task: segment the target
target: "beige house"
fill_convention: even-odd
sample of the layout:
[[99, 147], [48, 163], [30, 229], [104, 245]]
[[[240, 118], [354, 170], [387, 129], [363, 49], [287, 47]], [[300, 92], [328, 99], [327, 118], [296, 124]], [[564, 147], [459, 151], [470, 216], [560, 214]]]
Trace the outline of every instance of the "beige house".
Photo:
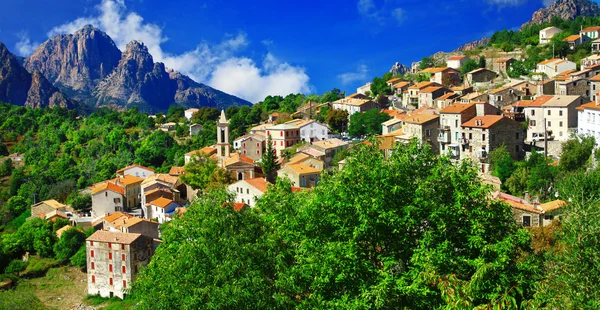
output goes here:
[[116, 175], [120, 177], [123, 177], [127, 175], [130, 175], [141, 178], [145, 178], [150, 176], [154, 174], [154, 170], [150, 168], [135, 164], [134, 164], [118, 170], [117, 169]]
[[288, 164], [297, 164], [301, 163], [304, 164], [321, 171], [325, 168], [325, 162], [322, 160], [311, 156], [305, 153], [300, 152], [291, 157], [287, 163]]
[[510, 67], [516, 60], [517, 59], [511, 58], [500, 58], [502, 59], [497, 59], [493, 64], [493, 70], [497, 72], [501, 72], [506, 73]]
[[274, 148], [278, 157], [281, 157], [283, 150], [298, 143], [300, 140], [300, 130], [297, 126], [293, 125], [285, 124], [279, 124], [267, 128], [266, 135], [271, 137]]
[[543, 105], [543, 112], [546, 123], [546, 127], [550, 134], [555, 140], [564, 141], [568, 140], [570, 137], [569, 130], [573, 130], [577, 128], [578, 124], [578, 114], [576, 108], [589, 101], [584, 100], [581, 96], [554, 96]]
[[439, 154], [438, 134], [439, 128], [439, 115], [433, 114], [420, 114], [408, 117], [404, 119], [403, 134], [396, 136], [396, 141], [407, 142], [415, 137], [421, 142], [430, 144], [434, 152]]
[[94, 186], [91, 191], [92, 203], [92, 218], [99, 218], [117, 211], [125, 211], [125, 189], [109, 181], [105, 181]]
[[471, 119], [477, 116], [476, 103], [469, 103], [465, 104], [461, 103], [457, 103], [440, 110], [440, 126], [438, 138], [440, 153], [443, 154], [448, 154], [454, 159], [458, 159], [460, 156], [460, 148], [462, 136], [462, 129], [461, 125]]
[[513, 211], [513, 215], [516, 222], [524, 227], [542, 227], [551, 224], [554, 219], [560, 216], [561, 212], [561, 208], [567, 205], [566, 201], [556, 200], [542, 204], [536, 201], [530, 201], [527, 199], [522, 199], [508, 194], [497, 192], [493, 194], [493, 198], [506, 203], [512, 207]]
[[152, 238], [140, 234], [134, 233], [112, 232], [99, 230], [86, 239], [87, 275], [87, 283], [88, 281], [87, 293], [91, 295], [99, 295], [106, 298], [116, 297], [125, 298], [127, 291], [136, 277], [141, 268], [149, 263], [150, 259], [154, 253], [154, 243]]
[[406, 95], [407, 96], [403, 96], [403, 104], [404, 106], [411, 105], [417, 107], [419, 104], [419, 97], [420, 91], [429, 87], [441, 87], [442, 85], [437, 83], [429, 82], [421, 82], [419, 83], [408, 87], [408, 91]]
[[434, 106], [434, 103], [436, 99], [441, 97], [449, 93], [454, 93], [450, 89], [440, 86], [431, 86], [420, 90], [419, 95], [418, 107], [428, 106], [430, 107]]
[[349, 143], [336, 138], [318, 141], [300, 148], [299, 151], [300, 152], [310, 155], [315, 158], [322, 160], [324, 163], [324, 168], [329, 168], [334, 156], [339, 152], [349, 147]]
[[449, 67], [443, 68], [429, 68], [420, 72], [423, 73], [427, 73], [431, 74], [430, 82], [434, 82], [444, 86], [455, 86], [460, 85], [461, 79], [460, 75], [460, 71]]
[[349, 115], [356, 113], [366, 112], [367, 111], [374, 108], [376, 108], [379, 106], [374, 101], [369, 98], [357, 97], [352, 97], [348, 96], [350, 97], [343, 98], [333, 102], [331, 107], [336, 110], [340, 110], [347, 111]]
[[469, 59], [464, 56], [460, 55], [456, 55], [458, 56], [453, 56], [448, 59], [447, 62], [447, 67], [452, 68], [458, 70], [460, 70], [464, 64], [464, 63]]
[[142, 201], [141, 203], [144, 214], [148, 214], [147, 209], [147, 203], [152, 201], [150, 197], [156, 195], [168, 195], [165, 193], [171, 193], [172, 197], [171, 199], [180, 203], [182, 205], [187, 197], [187, 189], [186, 185], [182, 183], [178, 177], [165, 174], [154, 174], [143, 181], [141, 185], [141, 197]]
[[320, 178], [321, 170], [312, 167], [304, 163], [299, 163], [289, 164], [286, 165], [277, 172], [278, 177], [286, 177], [292, 182], [292, 186], [300, 187], [305, 188], [310, 188], [316, 186], [318, 183]]
[[30, 220], [31, 218], [40, 217], [45, 218], [47, 214], [48, 214], [54, 211], [67, 211], [67, 206], [53, 199], [42, 201], [31, 206], [31, 215]]
[[254, 162], [259, 161], [262, 157], [264, 153], [266, 146], [266, 142], [267, 138], [263, 135], [256, 133], [258, 134], [248, 134], [240, 137], [235, 140], [233, 144], [234, 148], [242, 155], [252, 159]]
[[551, 26], [540, 30], [539, 35], [539, 44], [542, 45], [549, 43], [552, 38], [557, 34], [562, 32], [562, 30], [556, 27]]

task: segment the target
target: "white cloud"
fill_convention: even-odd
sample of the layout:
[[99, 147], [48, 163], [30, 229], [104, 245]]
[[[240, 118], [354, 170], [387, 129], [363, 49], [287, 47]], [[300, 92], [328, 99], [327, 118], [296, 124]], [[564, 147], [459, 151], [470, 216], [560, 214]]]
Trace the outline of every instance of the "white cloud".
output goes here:
[[391, 11], [392, 18], [393, 16], [396, 20], [398, 24], [402, 24], [405, 20], [406, 18], [406, 14], [404, 9], [400, 8], [397, 8]]
[[343, 73], [338, 75], [338, 77], [343, 85], [347, 85], [354, 82], [360, 81], [364, 81], [368, 79], [367, 75], [369, 71], [367, 66], [363, 64], [359, 64], [361, 65], [358, 65], [356, 71]]
[[54, 28], [49, 32], [48, 36], [64, 33], [72, 33], [80, 29], [85, 25], [91, 24], [107, 33], [121, 50], [132, 40], [141, 40], [147, 46], [155, 61], [164, 62], [166, 67], [173, 69], [189, 76], [196, 81], [203, 83], [253, 102], [261, 101], [267, 95], [286, 95], [290, 93], [308, 92], [310, 89], [309, 78], [304, 68], [293, 66], [287, 63], [278, 61], [269, 52], [260, 65], [250, 58], [238, 54], [250, 44], [246, 34], [228, 35], [218, 44], [213, 44], [206, 42], [199, 43], [195, 49], [179, 54], [172, 54], [162, 49], [161, 44], [168, 40], [160, 26], [145, 21], [138, 13], [128, 11], [123, 0], [103, 0], [100, 4], [96, 6], [96, 15], [80, 18]]
[[31, 42], [31, 41], [27, 33], [23, 32], [22, 32], [17, 35], [19, 38], [19, 40], [15, 45], [16, 50], [19, 55], [22, 56], [26, 57], [31, 55], [40, 44], [37, 42]]

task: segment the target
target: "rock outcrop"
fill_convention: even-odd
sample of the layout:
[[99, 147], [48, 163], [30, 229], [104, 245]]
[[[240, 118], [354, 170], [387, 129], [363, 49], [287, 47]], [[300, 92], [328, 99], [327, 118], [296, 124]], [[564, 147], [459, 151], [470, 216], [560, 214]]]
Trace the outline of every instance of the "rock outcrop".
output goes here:
[[473, 41], [465, 44], [461, 46], [452, 52], [462, 52], [476, 49], [481, 46], [485, 46], [489, 43], [490, 39], [488, 38], [481, 38], [483, 39]]
[[390, 71], [394, 76], [399, 75], [403, 75], [409, 72], [410, 70], [408, 67], [403, 64], [401, 64], [398, 62], [396, 62], [392, 67]]
[[16, 57], [8, 50], [4, 44], [0, 43], [0, 101], [31, 107], [52, 107], [59, 106], [69, 108], [74, 108], [76, 103], [67, 97], [49, 82], [42, 73], [36, 70], [31, 74], [21, 65]]
[[121, 57], [121, 53], [111, 38], [105, 33], [94, 27], [88, 25], [73, 34], [61, 35], [54, 36], [38, 47], [30, 57], [25, 60], [24, 65], [29, 72], [40, 71], [49, 81], [69, 95], [82, 101], [88, 101], [90, 94], [100, 81], [111, 73], [117, 66]]
[[534, 24], [539, 24], [545, 22], [550, 22], [553, 17], [558, 17], [565, 20], [573, 20], [579, 16], [596, 16], [600, 15], [600, 5], [589, 0], [558, 0], [547, 7], [540, 9], [533, 14], [532, 19], [523, 25], [524, 26]]

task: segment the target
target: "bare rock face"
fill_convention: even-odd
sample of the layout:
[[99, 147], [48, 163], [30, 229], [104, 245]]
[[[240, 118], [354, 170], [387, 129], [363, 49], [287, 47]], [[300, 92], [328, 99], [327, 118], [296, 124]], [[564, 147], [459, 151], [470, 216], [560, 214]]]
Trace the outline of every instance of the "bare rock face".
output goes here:
[[396, 62], [393, 66], [390, 71], [391, 72], [393, 76], [399, 75], [403, 75], [409, 72], [410, 71], [408, 67], [403, 64], [401, 64], [398, 62]]
[[490, 39], [488, 38], [481, 38], [483, 39], [473, 41], [465, 44], [453, 51], [456, 52], [462, 52], [476, 49], [481, 46], [486, 46], [489, 42]]
[[550, 22], [553, 17], [558, 17], [565, 20], [573, 20], [578, 16], [596, 16], [600, 15], [600, 7], [595, 3], [589, 0], [558, 0], [546, 8], [542, 8], [534, 13], [531, 20], [523, 25], [522, 27], [527, 25], [538, 24], [545, 22]]
[[0, 43], [0, 101], [2, 101], [18, 105], [24, 105], [30, 107], [50, 107], [59, 106], [69, 108], [75, 107], [75, 102], [68, 98], [55, 87], [38, 71], [34, 71], [33, 75], [28, 73], [26, 69], [22, 67], [16, 57], [10, 53], [4, 44]]
[[92, 26], [88, 25], [73, 34], [55, 36], [38, 47], [31, 56], [24, 61], [24, 66], [29, 72], [40, 71], [50, 82], [70, 95], [83, 101], [89, 98], [89, 93], [95, 88], [99, 81], [109, 75], [116, 67], [121, 57], [121, 53], [111, 38], [105, 33]]

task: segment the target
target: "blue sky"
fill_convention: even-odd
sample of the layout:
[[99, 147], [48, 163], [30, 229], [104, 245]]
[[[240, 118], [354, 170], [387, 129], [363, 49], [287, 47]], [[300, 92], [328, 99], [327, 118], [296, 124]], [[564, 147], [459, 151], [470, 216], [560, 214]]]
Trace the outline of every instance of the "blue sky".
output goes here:
[[420, 0], [239, 1], [185, 0], [18, 0], [2, 0], [2, 9], [0, 13], [0, 40], [16, 54], [27, 56], [40, 43], [56, 33], [71, 33], [89, 22], [110, 34], [121, 49], [132, 39], [140, 39], [145, 42], [155, 59], [204, 83], [254, 102], [258, 101], [268, 94], [284, 95], [291, 92], [322, 93], [336, 87], [351, 93], [365, 82], [388, 71], [395, 62], [407, 64], [441, 50], [450, 51], [465, 43], [491, 34], [495, 30], [516, 28], [529, 19], [534, 11], [548, 4], [552, 0], [456, 0], [452, 1]]

